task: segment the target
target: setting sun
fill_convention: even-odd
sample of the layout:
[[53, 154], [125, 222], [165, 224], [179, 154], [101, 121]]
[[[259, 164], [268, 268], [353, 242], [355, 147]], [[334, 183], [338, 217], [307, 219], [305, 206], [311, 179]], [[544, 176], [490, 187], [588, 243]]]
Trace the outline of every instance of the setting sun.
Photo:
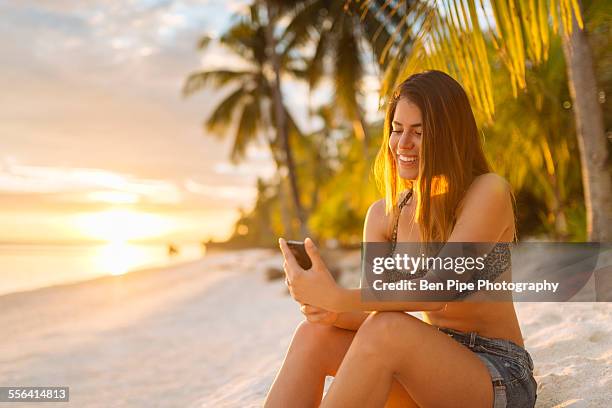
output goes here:
[[102, 246], [96, 254], [93, 261], [99, 269], [103, 270], [112, 275], [121, 275], [130, 271], [151, 261], [151, 254], [147, 250], [142, 248], [142, 246], [132, 245], [124, 242], [116, 241]]
[[175, 227], [174, 222], [168, 218], [159, 215], [123, 209], [112, 209], [100, 212], [81, 214], [75, 217], [74, 225], [78, 231], [88, 238], [102, 240], [110, 242], [125, 242], [133, 240], [156, 238], [168, 233]]

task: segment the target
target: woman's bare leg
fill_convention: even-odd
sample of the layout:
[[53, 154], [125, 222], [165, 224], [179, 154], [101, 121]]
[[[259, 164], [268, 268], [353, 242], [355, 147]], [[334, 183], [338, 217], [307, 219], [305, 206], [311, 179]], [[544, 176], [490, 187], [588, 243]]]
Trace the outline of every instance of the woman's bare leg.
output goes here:
[[384, 406], [394, 380], [399, 381], [418, 405], [430, 407], [491, 407], [493, 403], [493, 389], [489, 373], [483, 362], [472, 352], [432, 326], [410, 315], [399, 312], [379, 312], [371, 314], [362, 325], [350, 347], [324, 400], [320, 407], [345, 407], [349, 406], [372, 407], [380, 407]]
[[[341, 364], [344, 357], [352, 342], [356, 332], [304, 321], [298, 326], [282, 366], [269, 392], [265, 402], [265, 407], [318, 407], [321, 401], [326, 375], [334, 376]], [[394, 382], [388, 397], [388, 408], [397, 407], [416, 407], [410, 396], [398, 382]]]
[[356, 332], [337, 328], [337, 327], [302, 321], [296, 330], [282, 366], [269, 392], [264, 407], [315, 407], [320, 404], [326, 375], [333, 375], [339, 366]]
[[406, 390], [398, 381], [394, 380], [391, 385], [390, 391], [386, 402], [384, 408], [419, 408], [418, 406], [411, 397]]

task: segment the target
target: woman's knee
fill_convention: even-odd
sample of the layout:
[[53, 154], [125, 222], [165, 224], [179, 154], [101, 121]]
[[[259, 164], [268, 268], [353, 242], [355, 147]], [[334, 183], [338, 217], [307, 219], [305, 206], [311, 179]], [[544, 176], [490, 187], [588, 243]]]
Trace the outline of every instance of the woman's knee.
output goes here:
[[304, 320], [297, 327], [293, 337], [292, 347], [299, 347], [303, 349], [316, 350], [328, 343], [334, 334], [334, 330], [339, 330], [333, 326], [324, 325], [318, 323], [314, 323]]
[[364, 332], [377, 333], [382, 334], [380, 335], [390, 334], [396, 331], [398, 325], [404, 324], [407, 316], [404, 312], [386, 311], [380, 312], [371, 313], [362, 325], [361, 329], [364, 329]]
[[335, 375], [355, 336], [355, 332], [327, 325], [302, 321], [296, 330], [288, 354], [301, 360], [306, 359], [309, 365], [321, 368], [326, 375]]
[[[397, 340], [397, 335], [401, 328], [418, 320], [414, 317], [403, 312], [377, 312], [372, 314], [364, 321], [357, 334], [358, 338], [362, 338], [369, 344], [379, 349], [386, 346], [392, 345]], [[403, 337], [402, 341], [408, 340]]]

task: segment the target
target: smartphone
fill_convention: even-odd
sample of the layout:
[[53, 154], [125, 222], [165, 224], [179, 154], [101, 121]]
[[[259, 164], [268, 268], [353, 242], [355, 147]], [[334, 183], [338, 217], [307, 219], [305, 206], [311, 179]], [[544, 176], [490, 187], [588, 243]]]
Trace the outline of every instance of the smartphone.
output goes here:
[[286, 241], [289, 248], [296, 259], [298, 263], [302, 268], [306, 270], [311, 268], [312, 264], [311, 260], [306, 252], [304, 243], [300, 241]]

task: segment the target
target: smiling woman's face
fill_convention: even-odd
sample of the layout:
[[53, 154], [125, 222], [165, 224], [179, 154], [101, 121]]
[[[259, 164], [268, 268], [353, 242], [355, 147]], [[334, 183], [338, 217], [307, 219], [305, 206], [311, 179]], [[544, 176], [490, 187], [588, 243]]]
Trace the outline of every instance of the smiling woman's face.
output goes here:
[[422, 129], [422, 118], [420, 108], [406, 98], [402, 98], [397, 103], [393, 118], [389, 144], [392, 154], [396, 162], [400, 177], [404, 179], [413, 180], [417, 179], [419, 172], [419, 155], [421, 143]]

